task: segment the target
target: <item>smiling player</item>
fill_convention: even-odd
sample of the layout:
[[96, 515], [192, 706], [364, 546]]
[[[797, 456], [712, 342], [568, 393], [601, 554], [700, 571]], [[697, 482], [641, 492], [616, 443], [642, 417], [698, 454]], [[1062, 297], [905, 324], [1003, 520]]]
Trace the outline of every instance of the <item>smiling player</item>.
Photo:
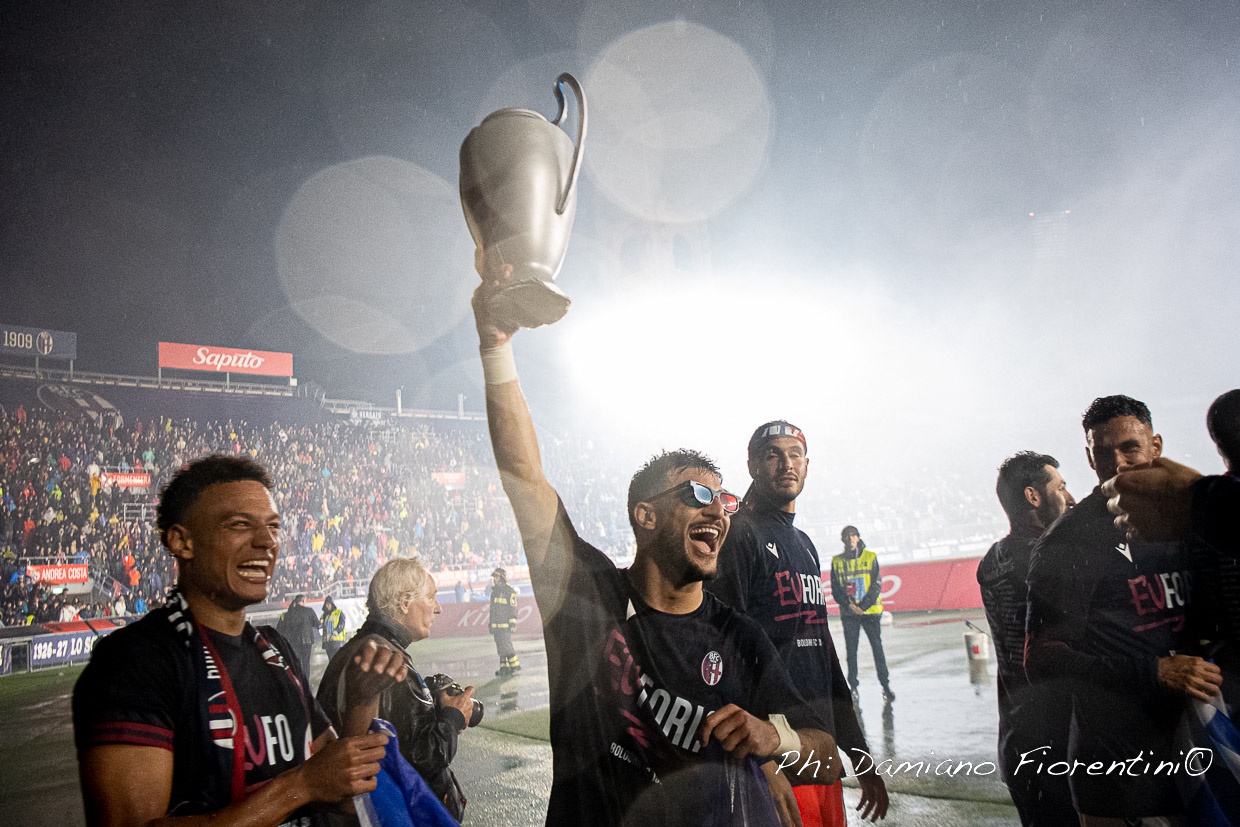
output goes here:
[[351, 797], [373, 790], [387, 735], [365, 733], [383, 690], [406, 677], [403, 653], [378, 637], [364, 644], [347, 676], [349, 705], [343, 716], [346, 738], [339, 740], [310, 691], [307, 674], [286, 640], [270, 627], [255, 628], [246, 621], [246, 607], [265, 601], [279, 551], [280, 519], [271, 495], [272, 481], [264, 468], [248, 458], [216, 455], [197, 460], [178, 472], [163, 490], [156, 518], [162, 542], [178, 562], [178, 586], [168, 605], [100, 641], [74, 689], [73, 718], [87, 822], [91, 825], [137, 824], [206, 815], [217, 825], [327, 825], [329, 805], [351, 806]]
[[[835, 745], [824, 724], [798, 695], [772, 644], [757, 624], [703, 591], [702, 581], [713, 576], [738, 498], [722, 488], [718, 468], [702, 454], [685, 450], [665, 453], [649, 461], [631, 480], [626, 504], [637, 547], [633, 565], [625, 571], [578, 536], [559, 498], [543, 473], [534, 427], [515, 372], [509, 330], [500, 329], [486, 313], [489, 297], [504, 285], [502, 279], [483, 283], [473, 302], [482, 349], [489, 428], [502, 481], [517, 518], [544, 627], [551, 695], [553, 778], [547, 817], [548, 825], [775, 825], [780, 817], [760, 765], [791, 750], [822, 763], [801, 769], [805, 782], [832, 783], [840, 774]], [[781, 810], [791, 824], [796, 815]]]

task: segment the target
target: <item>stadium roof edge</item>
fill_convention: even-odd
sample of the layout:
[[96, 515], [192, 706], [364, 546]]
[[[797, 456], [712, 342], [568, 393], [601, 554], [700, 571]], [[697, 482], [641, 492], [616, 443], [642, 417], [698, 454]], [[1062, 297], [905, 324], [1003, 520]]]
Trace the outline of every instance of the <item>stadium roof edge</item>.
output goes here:
[[52, 381], [65, 384], [126, 387], [156, 390], [294, 398], [312, 398], [326, 411], [337, 414], [352, 415], [362, 412], [373, 412], [385, 419], [433, 419], [467, 421], [485, 421], [485, 413], [454, 410], [413, 409], [405, 408], [399, 412], [394, 408], [381, 406], [362, 400], [330, 399], [324, 390], [312, 382], [299, 385], [254, 382], [222, 381], [203, 378], [168, 377], [153, 377], [66, 370], [0, 363], [0, 378]]

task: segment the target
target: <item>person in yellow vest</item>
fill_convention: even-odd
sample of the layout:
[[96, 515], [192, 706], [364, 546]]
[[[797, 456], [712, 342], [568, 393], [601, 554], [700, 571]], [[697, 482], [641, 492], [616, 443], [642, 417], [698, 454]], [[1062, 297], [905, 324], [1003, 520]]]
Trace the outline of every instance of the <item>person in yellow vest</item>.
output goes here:
[[489, 624], [490, 632], [494, 638], [501, 667], [496, 672], [496, 676], [509, 676], [520, 670], [519, 660], [512, 643], [512, 635], [517, 623], [517, 593], [506, 581], [506, 571], [502, 568], [496, 568], [492, 573], [492, 586], [490, 592], [490, 611]]
[[329, 595], [324, 601], [321, 619], [321, 630], [323, 646], [329, 660], [341, 649], [347, 639], [346, 626], [346, 621], [343, 611], [337, 606]]
[[832, 558], [831, 573], [831, 586], [833, 598], [839, 607], [845, 640], [848, 677], [854, 700], [858, 700], [858, 649], [860, 632], [864, 630], [870, 643], [878, 679], [882, 687], [884, 704], [894, 702], [895, 696], [889, 685], [889, 675], [881, 640], [881, 618], [883, 610], [880, 593], [882, 579], [876, 555], [866, 547], [856, 527], [849, 525], [840, 532], [844, 551]]

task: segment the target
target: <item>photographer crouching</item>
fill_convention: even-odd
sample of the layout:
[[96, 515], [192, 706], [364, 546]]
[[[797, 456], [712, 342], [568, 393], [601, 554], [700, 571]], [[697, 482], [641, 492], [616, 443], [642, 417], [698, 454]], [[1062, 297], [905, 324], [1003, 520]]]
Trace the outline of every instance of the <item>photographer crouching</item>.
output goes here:
[[414, 667], [407, 650], [412, 643], [428, 638], [435, 616], [441, 612], [434, 579], [417, 558], [397, 558], [380, 567], [371, 581], [367, 598], [368, 618], [352, 639], [331, 658], [318, 689], [317, 699], [334, 722], [344, 704], [342, 675], [364, 639], [369, 635], [379, 635], [407, 653], [408, 675], [404, 682], [389, 687], [380, 697], [379, 716], [395, 726], [402, 754], [423, 778], [456, 820], [462, 820], [466, 799], [450, 767], [457, 750], [459, 733], [482, 720], [482, 703], [473, 700], [474, 686], [462, 688], [446, 676], [438, 675], [425, 679]]

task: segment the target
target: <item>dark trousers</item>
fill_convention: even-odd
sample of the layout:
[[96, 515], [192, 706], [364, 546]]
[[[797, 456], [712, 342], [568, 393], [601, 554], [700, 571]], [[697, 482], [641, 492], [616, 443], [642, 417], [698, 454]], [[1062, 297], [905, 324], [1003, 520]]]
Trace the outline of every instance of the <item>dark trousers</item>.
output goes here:
[[491, 628], [491, 633], [494, 637], [498, 656], [499, 656], [501, 667], [512, 669], [520, 665], [513, 645], [511, 630], [507, 627]]
[[[1014, 774], [1015, 767], [1019, 766], [1020, 755], [1001, 756], [1002, 762], [1001, 772], [1019, 816], [1023, 827], [1037, 827], [1075, 824], [1077, 815], [1074, 809], [1066, 776], [1055, 776], [1033, 772], [1027, 764], [1020, 774]], [[1047, 752], [1037, 749], [1045, 744], [1038, 743], [1029, 748], [1034, 751], [1033, 757], [1048, 765], [1067, 759], [1061, 744], [1056, 751]]]
[[314, 643], [312, 639], [309, 643], [294, 643], [293, 645], [297, 656], [307, 676], [311, 674], [311, 662]]
[[870, 643], [878, 679], [884, 690], [889, 689], [889, 675], [881, 640], [881, 614], [863, 615], [854, 614], [846, 608], [840, 615], [845, 639], [849, 685], [855, 690], [859, 686], [858, 673], [858, 648], [860, 631], [864, 630]]

